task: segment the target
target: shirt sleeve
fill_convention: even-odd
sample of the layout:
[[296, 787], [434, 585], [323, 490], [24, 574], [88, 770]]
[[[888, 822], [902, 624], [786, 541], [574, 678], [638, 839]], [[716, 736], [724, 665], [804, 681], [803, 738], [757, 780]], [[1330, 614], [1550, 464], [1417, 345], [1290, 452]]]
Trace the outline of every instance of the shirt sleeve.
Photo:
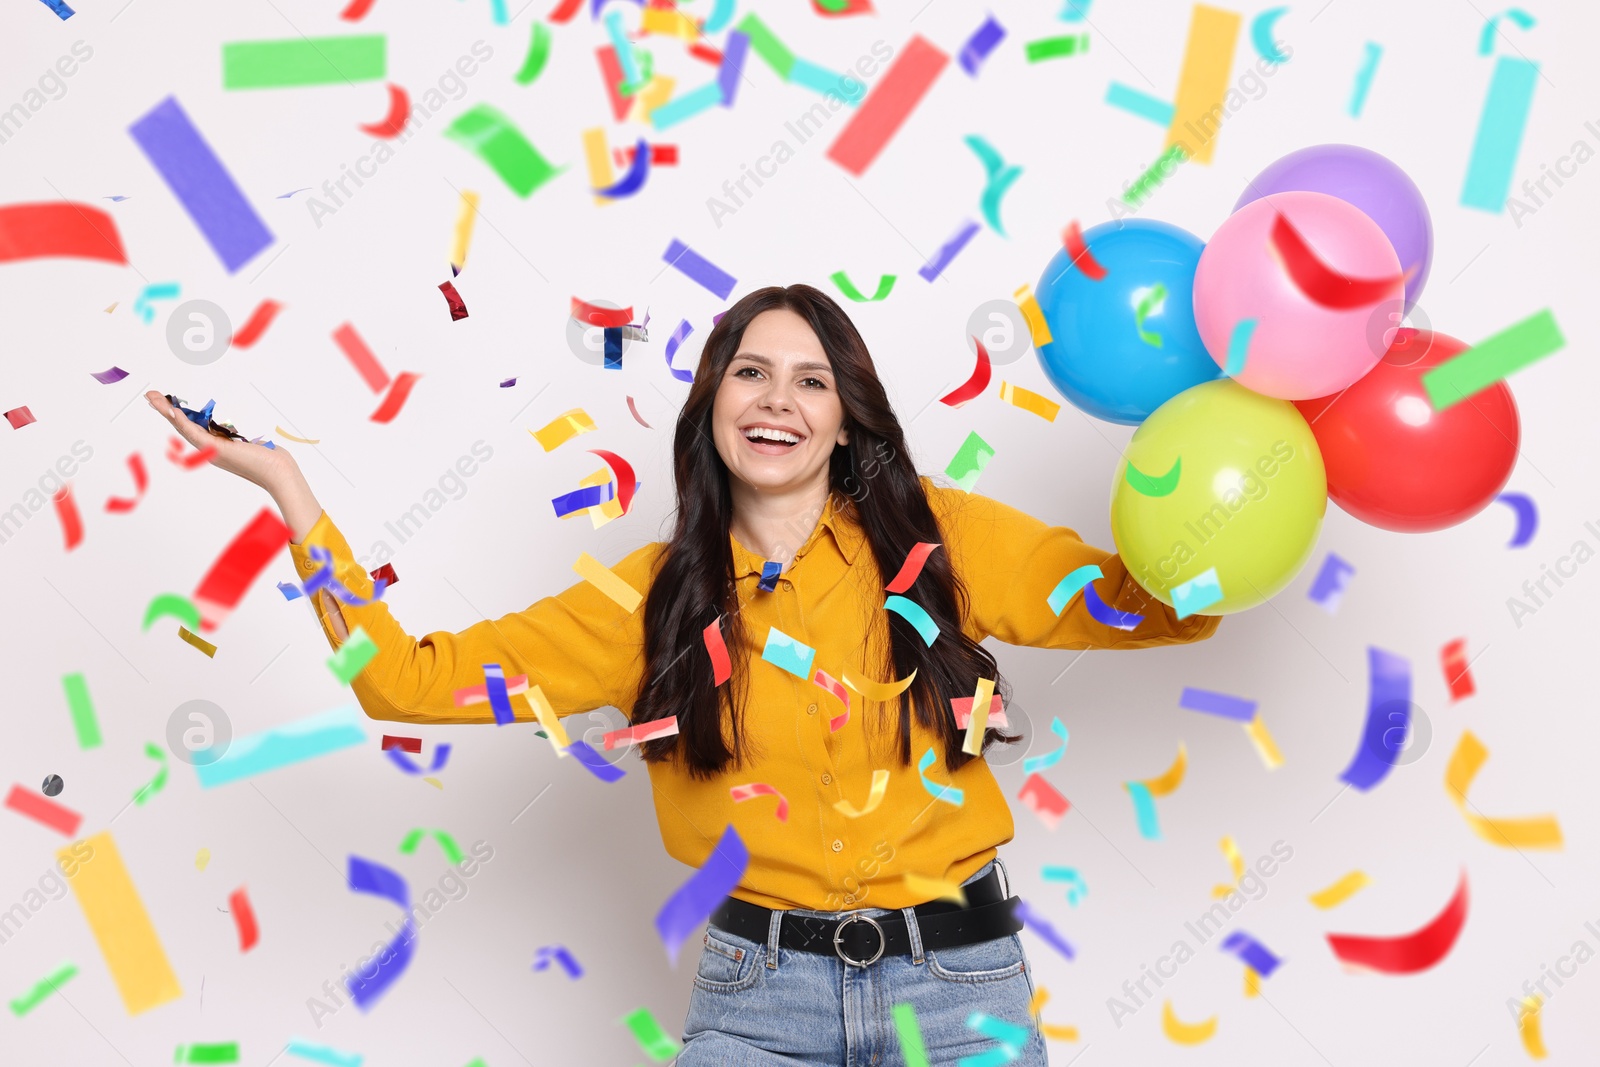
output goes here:
[[[333, 601], [348, 634], [360, 626], [379, 650], [351, 684], [355, 697], [370, 718], [422, 724], [493, 723], [493, 710], [487, 702], [456, 706], [455, 691], [484, 684], [483, 664], [500, 663], [508, 680], [526, 674], [530, 688], [537, 684], [559, 717], [607, 706], [631, 709], [643, 670], [643, 602], [631, 613], [590, 583], [582, 580], [560, 593], [540, 600], [524, 610], [475, 624], [460, 632], [434, 632], [415, 639], [395, 620], [385, 599], [358, 606]], [[331, 553], [335, 577], [356, 597], [370, 600], [374, 584], [354, 558], [347, 541], [324, 511], [300, 544], [291, 544], [291, 554], [302, 583], [320, 568], [309, 549], [317, 545]], [[612, 568], [628, 584], [645, 594], [658, 544], [638, 549]], [[328, 597], [313, 595], [311, 601], [332, 648], [343, 644], [329, 619]], [[512, 694], [510, 702], [516, 721], [537, 721], [526, 694]]]
[[[1057, 649], [1131, 649], [1197, 641], [1210, 637], [1220, 625], [1221, 616], [1192, 615], [1180, 621], [1174, 609], [1140, 588], [1118, 555], [1085, 543], [1072, 528], [1050, 525], [998, 500], [929, 483], [929, 499], [944, 531], [953, 568], [966, 586], [970, 602], [970, 621], [979, 639], [991, 635], [1008, 644]], [[1092, 583], [1100, 597], [1110, 608], [1145, 616], [1133, 631], [1102, 624], [1090, 615], [1082, 592], [1076, 592], [1058, 618], [1047, 599], [1063, 577], [1086, 565], [1098, 566], [1103, 575]]]

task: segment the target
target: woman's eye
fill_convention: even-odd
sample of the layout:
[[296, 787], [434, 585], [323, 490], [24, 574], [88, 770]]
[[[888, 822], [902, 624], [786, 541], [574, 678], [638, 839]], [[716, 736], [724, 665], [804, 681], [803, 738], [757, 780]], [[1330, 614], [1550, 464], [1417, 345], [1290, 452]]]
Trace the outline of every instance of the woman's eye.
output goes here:
[[816, 378], [809, 378], [805, 381], [816, 383], [816, 388], [826, 388], [826, 383]]

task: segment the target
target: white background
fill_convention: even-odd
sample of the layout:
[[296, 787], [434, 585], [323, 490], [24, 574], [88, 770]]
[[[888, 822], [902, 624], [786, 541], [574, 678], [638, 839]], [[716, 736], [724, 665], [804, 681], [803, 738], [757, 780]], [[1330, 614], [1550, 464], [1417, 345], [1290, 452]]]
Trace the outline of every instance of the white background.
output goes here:
[[[670, 530], [670, 429], [685, 390], [662, 366], [663, 340], [681, 317], [696, 326], [677, 363], [691, 367], [721, 302], [661, 261], [676, 237], [739, 278], [735, 297], [759, 285], [901, 276], [885, 302], [851, 306], [924, 472], [939, 473], [972, 428], [998, 450], [977, 488], [1110, 548], [1107, 501], [1124, 428], [1091, 421], [1069, 406], [1050, 424], [986, 396], [957, 411], [931, 401], [971, 373], [962, 331], [971, 308], [1037, 281], [1070, 218], [1092, 225], [1163, 148], [1159, 128], [1102, 103], [1111, 79], [1171, 99], [1190, 17], [1186, 4], [1100, 0], [1080, 28], [1057, 22], [1055, 5], [881, 0], [876, 15], [823, 20], [798, 1], [758, 11], [795, 53], [833, 70], [920, 33], [952, 56], [991, 9], [1009, 32], [976, 81], [952, 62], [874, 166], [858, 180], [824, 158], [840, 116], [718, 229], [704, 205], [819, 98], [751, 58], [736, 102], [662, 133], [612, 121], [593, 57], [605, 31], [585, 14], [555, 30], [550, 65], [532, 87], [513, 83], [541, 4], [496, 27], [487, 3], [379, 1], [359, 26], [339, 21], [337, 1], [83, 3], [69, 22], [25, 0], [0, 15], [0, 108], [15, 102], [79, 39], [94, 55], [0, 152], [0, 203], [76, 200], [113, 215], [131, 266], [58, 259], [0, 265], [0, 410], [29, 404], [39, 423], [0, 435], [0, 507], [9, 507], [80, 438], [95, 451], [73, 482], [87, 536], [69, 555], [48, 505], [0, 548], [5, 696], [0, 788], [61, 773], [86, 835], [110, 826], [184, 988], [183, 999], [129, 1019], [75, 902], [51, 901], [0, 949], [0, 996], [17, 998], [66, 960], [82, 973], [22, 1020], [0, 1012], [0, 1061], [164, 1064], [182, 1042], [239, 1040], [245, 1064], [267, 1064], [296, 1036], [363, 1053], [376, 1064], [640, 1063], [622, 1016], [643, 1005], [680, 1034], [695, 953], [668, 968], [651, 916], [689, 872], [661, 850], [642, 764], [608, 787], [556, 757], [530, 729], [431, 728], [425, 738], [454, 744], [441, 791], [402, 775], [369, 744], [206, 793], [182, 764], [148, 805], [126, 807], [156, 765], [142, 753], [183, 700], [215, 700], [243, 735], [347, 703], [304, 602], [285, 603], [272, 584], [293, 576], [285, 552], [216, 635], [215, 660], [139, 621], [153, 594], [187, 591], [265, 496], [218, 471], [182, 471], [162, 458], [169, 432], [136, 396], [147, 386], [204, 402], [251, 435], [283, 428], [323, 443], [290, 447], [358, 554], [382, 538], [397, 550], [393, 609], [412, 633], [463, 628], [567, 587], [580, 550], [609, 563]], [[1457, 204], [1492, 60], [1476, 53], [1485, 14], [1474, 2], [1296, 4], [1277, 26], [1295, 54], [1221, 131], [1213, 164], [1182, 167], [1141, 211], [1209, 238], [1253, 173], [1305, 144], [1347, 140], [1388, 154], [1418, 182], [1433, 211], [1437, 254], [1422, 302], [1435, 328], [1472, 342], [1549, 305], [1569, 339], [1565, 351], [1514, 376], [1524, 447], [1509, 487], [1538, 500], [1542, 526], [1530, 547], [1508, 550], [1513, 516], [1499, 505], [1446, 532], [1408, 536], [1369, 529], [1331, 506], [1312, 565], [1270, 604], [1229, 619], [1208, 643], [1130, 654], [997, 649], [1023, 709], [1041, 726], [1060, 714], [1073, 740], [1051, 775], [1075, 807], [1053, 834], [1018, 804], [1018, 838], [1003, 850], [1017, 885], [1077, 946], [1076, 963], [1024, 934], [1051, 1022], [1079, 1026], [1079, 1043], [1051, 1043], [1051, 1062], [1119, 1063], [1500, 1064], [1527, 1059], [1504, 1003], [1597, 924], [1592, 608], [1600, 567], [1586, 567], [1518, 630], [1505, 601], [1597, 523], [1593, 271], [1581, 249], [1595, 232], [1597, 167], [1586, 166], [1522, 225]], [[350, 32], [388, 34], [388, 78], [419, 96], [481, 38], [494, 57], [319, 230], [303, 194], [374, 148], [358, 127], [385, 114], [383, 83], [223, 92], [222, 42]], [[496, 856], [420, 934], [413, 966], [368, 1016], [349, 1006], [316, 1030], [305, 1002], [380, 937], [395, 909], [344, 887], [350, 853], [395, 866], [419, 893], [446, 870], [432, 843], [405, 857], [395, 847], [417, 825], [492, 844]], [[1189, 1050], [1163, 1037], [1159, 1001], [1115, 1027], [1105, 1001], [1182, 936], [1226, 875], [1223, 834], [1252, 861], [1281, 839], [1295, 854], [1235, 920], [1286, 960], [1255, 1001], [1242, 998], [1240, 964], [1208, 945], [1161, 990], [1184, 1020], [1221, 1019], [1214, 1040]], [[275, 245], [229, 276], [126, 130], [174, 92], [276, 236]], [[1543, 65], [1517, 177], [1536, 177], [1600, 121], [1589, 8], [1543, 3], [1507, 43]], [[1364, 722], [1369, 644], [1409, 658], [1432, 747], [1366, 795], [1339, 784]], [[267, 296], [286, 305], [262, 341], [203, 368], [180, 363], [130, 307], [144, 285], [169, 281], [228, 310], [236, 327]], [[1465, 932], [1440, 966], [1408, 978], [1343, 973], [1324, 933], [1404, 934], [1432, 919], [1466, 868], [1472, 892]], [[478, 100], [501, 106], [565, 174], [524, 201], [440, 130]], [[1470, 799], [1486, 815], [1558, 814], [1566, 849], [1522, 854], [1475, 837], [1444, 793], [1443, 768], [1464, 727], [1492, 752]], [[598, 124], [614, 146], [644, 135], [680, 146], [681, 165], [657, 170], [638, 197], [600, 207], [589, 193], [579, 133]], [[651, 308], [651, 338], [612, 373], [578, 362], [565, 346], [571, 296]], [[1008, 239], [986, 228], [933, 285], [915, 271], [977, 207], [984, 171], [962, 138], [974, 132], [1026, 169], [1003, 204]], [[553, 519], [549, 502], [599, 465], [583, 448], [612, 448], [633, 462], [643, 485], [631, 515], [602, 529]], [[1585, 966], [1544, 1009], [1551, 1061], [1581, 1063], [1600, 1038], [1600, 966]], [[352, 321], [390, 371], [424, 374], [406, 410], [389, 426], [367, 420], [376, 403], [329, 336]], [[0, 819], [0, 909], [20, 901], [66, 840], [8, 811]], [[1176, 706], [1185, 684], [1256, 698], [1287, 762], [1269, 772], [1235, 725]], [[481, 438], [495, 456], [402, 548], [384, 530]], [[1161, 772], [1186, 742], [1189, 777], [1160, 807], [1164, 840], [1140, 839], [1122, 782]], [[461, 188], [483, 195], [460, 291], [472, 316], [452, 324], [436, 285], [445, 279]], [[101, 749], [78, 751], [59, 679], [84, 672], [106, 737]], [[600, 430], [548, 455], [525, 432], [581, 405]], [[1357, 568], [1336, 616], [1305, 596], [1327, 550]], [[1479, 695], [1450, 703], [1438, 649], [1466, 636]], [[660, 69], [691, 89], [714, 75], [672, 40], [650, 39]], [[1030, 66], [1021, 42], [1082, 28], [1089, 53]], [[226, 898], [243, 884], [256, 907], [262, 943], [241, 956]], [[1335, 911], [1317, 911], [1306, 896], [1356, 867], [1374, 883]], [[106, 514], [101, 501], [130, 491], [128, 454], [142, 452], [153, 481], [133, 514]], [[565, 943], [588, 970], [581, 981], [528, 969], [537, 946]], [[1345, 108], [1368, 39], [1385, 47], [1362, 118]], [[1090, 889], [1076, 908], [1038, 873], [1045, 863], [1078, 867]], [[996, 374], [1051, 394], [1032, 355]], [[997, 773], [1012, 796], [1022, 781], [1020, 753]], [[131, 376], [108, 387], [88, 376], [115, 363]], [[1252, 62], [1248, 9], [1234, 70]]]

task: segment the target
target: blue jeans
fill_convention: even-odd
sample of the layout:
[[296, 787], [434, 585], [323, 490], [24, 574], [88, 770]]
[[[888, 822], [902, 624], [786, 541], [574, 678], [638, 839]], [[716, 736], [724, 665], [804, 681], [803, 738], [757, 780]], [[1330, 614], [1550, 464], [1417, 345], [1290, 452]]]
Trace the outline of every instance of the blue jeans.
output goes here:
[[[978, 1011], [1030, 1031], [1023, 1053], [1007, 1067], [1043, 1067], [1047, 1062], [1043, 1039], [1028, 1010], [1033, 993], [1031, 970], [1018, 935], [946, 949], [924, 949], [912, 908], [903, 909], [913, 949], [909, 955], [885, 955], [867, 967], [850, 966], [835, 956], [795, 951], [779, 946], [780, 923], [787, 914], [837, 919], [851, 913], [877, 918], [895, 913], [878, 907], [848, 912], [796, 911], [775, 913], [765, 944], [708, 925], [685, 1026], [684, 1047], [674, 1067], [772, 1067], [799, 1064], [821, 1067], [901, 1067], [905, 1062], [890, 1009], [901, 1003], [912, 1003], [931, 1067], [955, 1067], [960, 1057], [979, 1056], [997, 1047], [994, 1041], [966, 1025], [969, 1016]], [[966, 880], [970, 883], [988, 874], [995, 860]]]

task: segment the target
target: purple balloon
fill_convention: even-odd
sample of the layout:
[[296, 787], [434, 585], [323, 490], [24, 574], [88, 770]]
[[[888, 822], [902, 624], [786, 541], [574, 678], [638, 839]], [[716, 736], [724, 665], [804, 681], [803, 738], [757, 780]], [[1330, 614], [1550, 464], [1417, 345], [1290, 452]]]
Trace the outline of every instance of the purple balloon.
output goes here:
[[1430, 215], [1419, 189], [1399, 166], [1380, 154], [1358, 146], [1343, 144], [1325, 144], [1304, 148], [1278, 159], [1257, 176], [1234, 206], [1235, 211], [1262, 197], [1286, 191], [1313, 191], [1335, 196], [1358, 208], [1376, 222], [1391, 242], [1403, 269], [1410, 272], [1405, 288], [1404, 307], [1409, 312], [1423, 289], [1431, 267], [1433, 243]]

